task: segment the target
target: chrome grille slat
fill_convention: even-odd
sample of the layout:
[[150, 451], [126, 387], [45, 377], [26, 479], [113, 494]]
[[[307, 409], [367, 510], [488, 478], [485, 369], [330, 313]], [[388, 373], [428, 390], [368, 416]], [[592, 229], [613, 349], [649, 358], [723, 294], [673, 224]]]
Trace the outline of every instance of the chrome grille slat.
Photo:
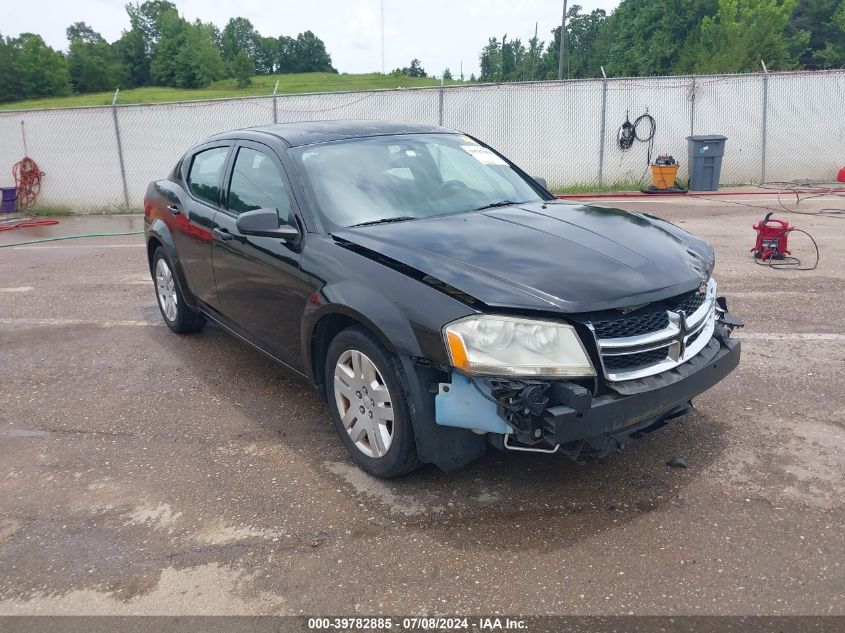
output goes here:
[[[715, 326], [715, 305], [716, 283], [711, 279], [707, 284], [705, 291], [689, 294], [673, 302], [667, 302], [673, 309], [661, 311], [665, 319], [652, 318], [655, 313], [614, 320], [604, 320], [587, 323], [595, 336], [605, 377], [612, 382], [630, 380], [656, 374], [681, 364], [701, 351], [712, 336]], [[656, 324], [662, 326], [643, 333], [643, 325], [647, 321], [653, 328]], [[607, 334], [630, 333], [624, 336], [602, 336], [601, 332]], [[605, 324], [615, 322], [613, 328]], [[596, 323], [603, 324], [597, 329]]]

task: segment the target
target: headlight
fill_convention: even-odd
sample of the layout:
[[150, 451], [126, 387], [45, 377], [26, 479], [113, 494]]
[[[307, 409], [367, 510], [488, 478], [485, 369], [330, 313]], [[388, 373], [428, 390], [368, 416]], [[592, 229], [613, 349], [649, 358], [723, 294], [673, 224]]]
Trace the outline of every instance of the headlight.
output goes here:
[[452, 365], [463, 373], [478, 375], [543, 376], [577, 377], [594, 376], [595, 372], [580, 339], [572, 326], [548, 321], [531, 320], [501, 316], [483, 315], [459, 320], [443, 327], [443, 334]]

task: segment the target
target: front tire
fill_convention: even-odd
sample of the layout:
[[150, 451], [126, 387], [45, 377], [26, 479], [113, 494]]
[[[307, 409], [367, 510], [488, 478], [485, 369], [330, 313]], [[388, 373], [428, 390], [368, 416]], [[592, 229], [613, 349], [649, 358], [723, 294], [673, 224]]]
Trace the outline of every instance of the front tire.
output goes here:
[[188, 306], [174, 272], [174, 268], [163, 247], [158, 247], [154, 253], [152, 263], [152, 272], [158, 306], [166, 325], [175, 333], [186, 333], [200, 330], [205, 326], [206, 320], [204, 315]]
[[334, 338], [327, 351], [324, 377], [328, 395], [328, 403], [337, 432], [353, 460], [365, 471], [379, 478], [394, 478], [406, 474], [419, 466], [413, 429], [406, 397], [406, 391], [403, 387], [404, 375], [398, 359], [367, 331], [359, 327], [351, 327], [343, 331]]

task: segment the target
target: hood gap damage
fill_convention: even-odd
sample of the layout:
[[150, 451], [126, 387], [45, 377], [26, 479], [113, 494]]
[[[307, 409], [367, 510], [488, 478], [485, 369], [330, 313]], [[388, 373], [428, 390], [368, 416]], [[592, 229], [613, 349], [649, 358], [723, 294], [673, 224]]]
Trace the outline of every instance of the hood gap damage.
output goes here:
[[359, 254], [427, 285], [475, 309], [482, 310], [488, 307], [481, 301], [475, 297], [441, 280], [414, 267], [379, 253], [373, 250], [336, 236], [332, 234], [332, 239], [339, 245], [346, 249]]

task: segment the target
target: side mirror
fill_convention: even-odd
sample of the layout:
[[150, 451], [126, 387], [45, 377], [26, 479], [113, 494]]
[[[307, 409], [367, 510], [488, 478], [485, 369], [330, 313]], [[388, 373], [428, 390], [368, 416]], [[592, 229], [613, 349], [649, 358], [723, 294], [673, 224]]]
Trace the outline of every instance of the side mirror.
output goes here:
[[245, 212], [238, 216], [236, 226], [239, 232], [244, 235], [267, 237], [290, 241], [296, 240], [299, 236], [299, 231], [294, 225], [280, 225], [277, 209], [267, 208], [262, 208], [251, 211]]
[[543, 188], [543, 189], [548, 190], [548, 185], [546, 179], [542, 177], [536, 176], [532, 176], [533, 180]]

